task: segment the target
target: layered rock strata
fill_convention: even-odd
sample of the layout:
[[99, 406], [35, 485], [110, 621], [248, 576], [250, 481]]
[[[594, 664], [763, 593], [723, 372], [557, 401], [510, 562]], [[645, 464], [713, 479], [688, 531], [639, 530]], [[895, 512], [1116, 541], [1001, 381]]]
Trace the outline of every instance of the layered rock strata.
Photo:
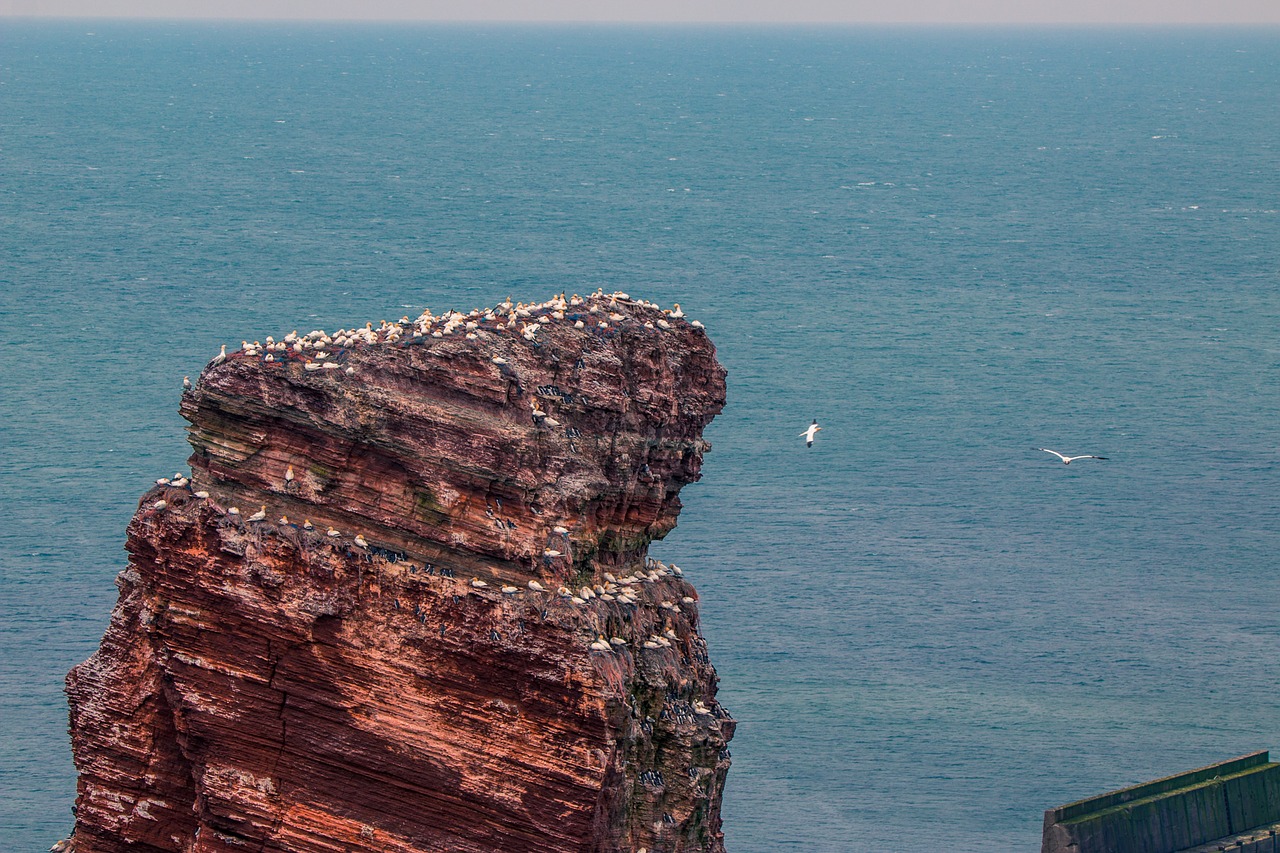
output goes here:
[[675, 527], [681, 486], [700, 477], [704, 428], [724, 404], [724, 372], [701, 325], [623, 293], [474, 311], [254, 343], [213, 362], [180, 403], [193, 447], [190, 476], [161, 481], [143, 498], [128, 530], [129, 565], [119, 578], [120, 598], [99, 651], [68, 675], [73, 753], [80, 776], [73, 848], [81, 853], [176, 851], [722, 851], [720, 804], [734, 723], [715, 698], [716, 676], [699, 630], [697, 594], [678, 569], [649, 559], [646, 547]]

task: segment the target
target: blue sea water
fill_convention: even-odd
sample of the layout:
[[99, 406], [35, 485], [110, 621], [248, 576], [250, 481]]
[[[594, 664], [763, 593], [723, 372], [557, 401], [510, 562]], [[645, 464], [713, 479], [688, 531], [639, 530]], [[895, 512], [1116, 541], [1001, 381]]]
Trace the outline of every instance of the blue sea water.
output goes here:
[[[605, 287], [672, 303], [705, 322], [729, 371], [730, 405], [710, 428], [704, 481], [685, 490], [680, 526], [654, 553], [681, 564], [698, 587], [722, 699], [740, 721], [723, 813], [729, 851], [1036, 850], [1045, 807], [1276, 744], [1280, 725], [1280, 155], [1280, 30], [990, 30], [407, 27], [6, 21], [0, 22], [0, 837], [6, 850], [41, 850], [70, 830], [75, 781], [66, 732], [63, 674], [95, 650], [114, 602], [126, 522], [152, 480], [185, 467], [179, 386], [225, 343], [302, 330]], [[1036, 446], [1109, 457], [1063, 467]], [[815, 416], [824, 427], [810, 451], [798, 435]]]

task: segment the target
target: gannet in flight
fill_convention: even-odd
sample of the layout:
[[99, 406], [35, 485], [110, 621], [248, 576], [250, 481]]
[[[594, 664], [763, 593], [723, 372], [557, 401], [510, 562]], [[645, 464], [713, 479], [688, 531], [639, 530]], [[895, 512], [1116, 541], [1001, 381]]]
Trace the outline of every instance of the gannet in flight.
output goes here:
[[1107, 457], [1103, 457], [1094, 455], [1089, 455], [1067, 456], [1053, 450], [1046, 448], [1034, 448], [1049, 453], [1058, 457], [1065, 464], [1070, 464], [1072, 461], [1080, 459], [1087, 459], [1107, 460]]
[[812, 447], [816, 432], [822, 429], [817, 423], [815, 418], [805, 432], [798, 435], [805, 438], [807, 443], [807, 447]]

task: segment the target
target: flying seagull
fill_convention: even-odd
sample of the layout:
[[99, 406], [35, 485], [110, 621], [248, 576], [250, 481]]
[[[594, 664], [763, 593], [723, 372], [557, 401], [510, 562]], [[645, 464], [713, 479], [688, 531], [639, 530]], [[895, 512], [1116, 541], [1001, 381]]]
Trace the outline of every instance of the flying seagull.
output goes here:
[[818, 426], [816, 419], [814, 419], [811, 424], [800, 436], [805, 438], [807, 443], [807, 447], [812, 447], [816, 432], [821, 430], [822, 428]]
[[1072, 461], [1080, 459], [1088, 459], [1107, 460], [1107, 457], [1103, 457], [1094, 455], [1089, 455], [1067, 456], [1056, 451], [1046, 448], [1034, 448], [1049, 453], [1058, 457], [1065, 464], [1069, 465]]

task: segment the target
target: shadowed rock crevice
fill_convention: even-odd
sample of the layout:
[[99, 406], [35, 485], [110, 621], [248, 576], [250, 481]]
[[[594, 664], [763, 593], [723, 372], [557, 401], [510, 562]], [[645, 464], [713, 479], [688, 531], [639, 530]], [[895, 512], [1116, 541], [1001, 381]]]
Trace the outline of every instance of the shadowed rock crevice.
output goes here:
[[698, 627], [697, 593], [678, 569], [649, 559], [648, 545], [675, 527], [681, 487], [699, 478], [706, 425], [724, 406], [724, 372], [701, 325], [622, 294], [598, 294], [371, 326], [253, 343], [209, 366], [181, 404], [193, 448], [190, 481], [162, 481], [144, 497], [128, 531], [129, 568], [120, 576], [121, 598], [99, 651], [68, 676], [74, 758], [80, 772], [76, 851], [348, 850], [353, 851], [723, 851], [719, 810], [734, 723], [715, 699], [716, 677]]

